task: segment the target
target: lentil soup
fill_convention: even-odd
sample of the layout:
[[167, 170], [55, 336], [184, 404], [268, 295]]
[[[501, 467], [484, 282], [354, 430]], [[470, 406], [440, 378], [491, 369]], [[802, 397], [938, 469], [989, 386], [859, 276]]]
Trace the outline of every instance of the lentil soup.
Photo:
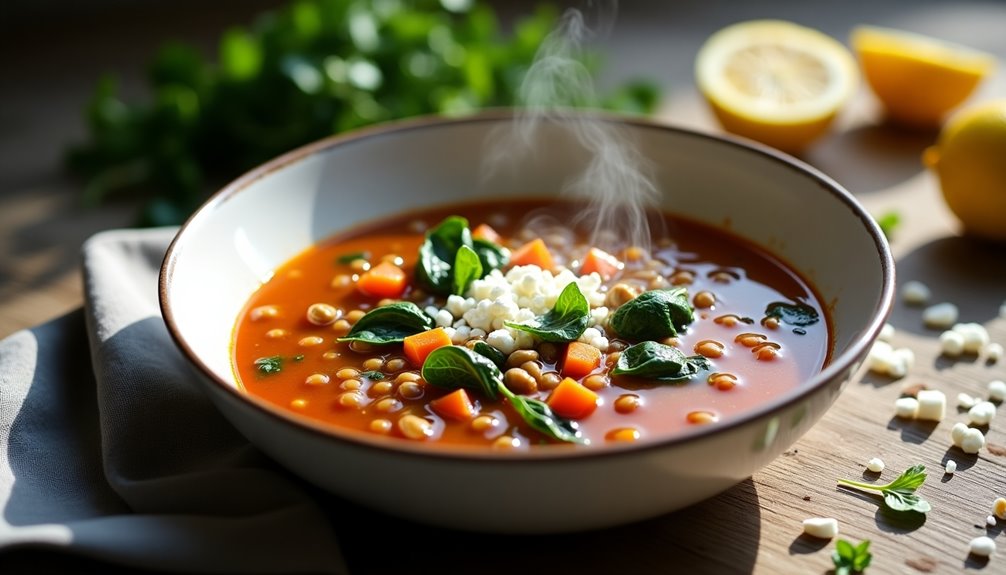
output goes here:
[[332, 426], [435, 444], [476, 444], [498, 449], [524, 449], [546, 443], [597, 444], [665, 438], [694, 425], [716, 425], [802, 384], [828, 363], [831, 347], [828, 317], [811, 286], [772, 255], [751, 244], [711, 227], [669, 216], [652, 216], [653, 246], [604, 251], [561, 223], [575, 207], [565, 204], [517, 201], [462, 205], [395, 217], [323, 241], [285, 263], [255, 292], [237, 320], [233, 345], [234, 368], [243, 389], [281, 407]]

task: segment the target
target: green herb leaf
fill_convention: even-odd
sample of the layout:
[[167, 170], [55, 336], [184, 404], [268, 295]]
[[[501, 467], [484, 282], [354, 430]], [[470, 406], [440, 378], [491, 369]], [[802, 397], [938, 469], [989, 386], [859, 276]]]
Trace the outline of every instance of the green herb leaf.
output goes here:
[[702, 355], [686, 356], [676, 348], [651, 341], [646, 341], [629, 347], [622, 351], [614, 369], [610, 372], [614, 375], [629, 375], [664, 382], [673, 382], [689, 378], [702, 371], [710, 368], [710, 362]]
[[504, 385], [502, 373], [495, 363], [487, 357], [461, 346], [445, 346], [432, 351], [427, 357], [422, 368], [422, 377], [431, 385], [451, 390], [461, 388], [477, 391], [495, 401], [501, 394], [505, 396], [517, 414], [532, 428], [554, 439], [566, 442], [583, 443], [584, 439], [578, 430], [578, 424], [555, 415], [545, 402], [515, 394]]
[[800, 302], [795, 303], [779, 302], [772, 302], [766, 307], [765, 316], [774, 317], [787, 324], [800, 327], [804, 327], [818, 323], [820, 321], [820, 317], [816, 309], [806, 303]]
[[450, 216], [433, 229], [427, 232], [424, 241], [419, 250], [419, 260], [416, 267], [416, 278], [431, 291], [441, 295], [448, 295], [453, 293], [454, 284], [453, 277], [453, 268], [458, 252], [462, 246], [471, 247], [472, 243], [467, 219], [457, 216]]
[[453, 293], [456, 295], [463, 295], [467, 290], [472, 281], [482, 277], [483, 268], [479, 257], [473, 249], [463, 244], [457, 252], [455, 257], [453, 271]]
[[422, 377], [431, 385], [451, 390], [462, 388], [478, 391], [492, 400], [497, 400], [500, 388], [504, 388], [501, 370], [489, 359], [462, 346], [445, 346], [433, 350], [426, 358], [421, 371]]
[[862, 541], [859, 545], [854, 546], [846, 540], [839, 538], [836, 542], [836, 547], [832, 554], [832, 559], [835, 566], [835, 575], [849, 575], [862, 572], [869, 566], [872, 560], [872, 555], [869, 551], [870, 541], [866, 540]]
[[415, 304], [410, 302], [397, 302], [387, 305], [378, 307], [370, 311], [357, 321], [346, 336], [338, 338], [338, 342], [357, 341], [373, 344], [401, 343], [405, 337], [431, 329], [435, 326], [434, 320]]
[[545, 314], [526, 323], [505, 322], [505, 326], [533, 334], [544, 341], [553, 342], [563, 342], [574, 341], [586, 330], [590, 316], [590, 308], [586, 299], [575, 282], [570, 282], [559, 295], [553, 308]]
[[336, 259], [337, 264], [347, 265], [358, 259], [369, 261], [371, 256], [370, 252], [364, 251], [359, 251], [357, 252], [352, 252], [340, 255]]
[[901, 218], [899, 213], [895, 211], [889, 211], [876, 218], [877, 223], [888, 240], [892, 240], [892, 235], [894, 231], [901, 223]]
[[383, 380], [387, 377], [383, 372], [375, 370], [370, 370], [368, 371], [363, 371], [360, 375], [368, 379], [376, 381]]
[[574, 421], [565, 419], [555, 415], [547, 404], [539, 400], [515, 394], [508, 389], [501, 382], [500, 390], [507, 398], [513, 408], [530, 427], [556, 440], [573, 443], [586, 443], [578, 429], [578, 424]]
[[507, 357], [503, 352], [483, 341], [476, 341], [472, 349], [475, 352], [491, 360], [501, 371], [505, 365]]
[[258, 370], [260, 374], [267, 375], [278, 373], [282, 371], [283, 357], [278, 355], [277, 355], [275, 356], [264, 357], [254, 360], [254, 364]]
[[621, 306], [610, 316], [609, 325], [619, 336], [633, 341], [658, 340], [676, 335], [694, 321], [693, 309], [689, 303], [686, 288], [673, 288], [664, 290], [652, 290], [644, 292]]
[[492, 242], [478, 238], [473, 238], [473, 248], [479, 258], [483, 270], [480, 279], [485, 276], [494, 269], [501, 269], [507, 265], [509, 259], [506, 251], [500, 246]]
[[887, 507], [895, 511], [913, 511], [921, 513], [926, 513], [931, 510], [931, 505], [914, 493], [924, 482], [926, 478], [925, 467], [920, 464], [907, 469], [897, 478], [888, 484], [882, 485], [871, 484], [842, 479], [837, 480], [840, 485], [847, 486], [869, 491], [880, 492]]

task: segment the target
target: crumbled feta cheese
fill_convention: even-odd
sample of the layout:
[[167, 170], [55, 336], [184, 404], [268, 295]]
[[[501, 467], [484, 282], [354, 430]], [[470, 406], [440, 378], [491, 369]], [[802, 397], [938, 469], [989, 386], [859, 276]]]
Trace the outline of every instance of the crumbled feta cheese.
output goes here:
[[914, 363], [915, 358], [914, 354], [910, 349], [904, 348], [895, 349], [888, 343], [878, 340], [872, 346], [867, 358], [868, 369], [872, 372], [896, 378], [904, 377]]
[[948, 330], [941, 333], [939, 339], [942, 354], [951, 357], [958, 357], [964, 352], [965, 342], [964, 336], [955, 331]]
[[993, 403], [986, 401], [982, 401], [975, 404], [968, 412], [968, 417], [971, 424], [978, 426], [984, 426], [989, 424], [996, 415], [996, 407]]
[[966, 353], [971, 353], [975, 354], [979, 353], [984, 346], [989, 343], [989, 335], [985, 327], [977, 323], [959, 323], [952, 326], [952, 331], [960, 334], [963, 338], [963, 351]]
[[915, 418], [923, 420], [941, 421], [945, 415], [946, 403], [946, 398], [944, 392], [937, 390], [922, 390], [917, 393], [918, 407]]
[[986, 525], [990, 527], [995, 527], [997, 524], [997, 520], [995, 516], [993, 515], [989, 515], [986, 519]]
[[488, 333], [486, 337], [486, 343], [494, 347], [505, 354], [509, 354], [516, 350], [516, 342], [510, 330], [504, 329], [498, 329]]
[[954, 325], [957, 321], [959, 314], [958, 307], [951, 303], [941, 303], [929, 307], [924, 310], [922, 315], [924, 324], [931, 328], [949, 328]]
[[879, 458], [874, 457], [870, 460], [867, 465], [867, 469], [872, 472], [876, 473], [880, 473], [884, 470], [885, 466], [884, 462]]
[[953, 445], [960, 447], [962, 441], [968, 429], [969, 429], [967, 425], [961, 422], [957, 422], [952, 428], [951, 435]]
[[988, 557], [994, 554], [996, 550], [996, 546], [994, 540], [987, 536], [981, 536], [972, 539], [969, 546], [970, 550], [970, 553], [977, 556]]
[[890, 323], [885, 323], [880, 332], [878, 337], [880, 341], [889, 342], [894, 337], [895, 333], [895, 329]]
[[931, 296], [931, 291], [926, 285], [918, 281], [913, 280], [905, 283], [902, 288], [902, 297], [906, 304], [913, 305], [923, 305], [928, 302]]
[[988, 389], [989, 399], [992, 401], [1003, 401], [1006, 397], [1006, 382], [999, 380], [994, 380], [988, 383]]
[[965, 393], [959, 393], [957, 396], [957, 407], [964, 409], [970, 409], [978, 403], [977, 399]]
[[815, 537], [825, 539], [830, 539], [835, 537], [839, 533], [839, 528], [837, 519], [831, 518], [808, 518], [803, 521], [803, 530], [805, 534]]
[[437, 312], [434, 317], [435, 324], [439, 327], [451, 327], [454, 322], [454, 318], [452, 314], [444, 309]]
[[975, 454], [985, 447], [985, 438], [980, 430], [973, 428], [968, 428], [965, 432], [960, 444], [960, 448], [966, 453], [971, 454]]
[[993, 501], [992, 511], [995, 516], [1000, 519], [1006, 519], [1006, 498], [1000, 497]]
[[911, 419], [915, 418], [918, 408], [918, 400], [913, 397], [901, 397], [895, 401], [895, 413], [897, 417]]
[[991, 342], [986, 344], [982, 352], [988, 362], [995, 363], [999, 361], [1004, 356], [1004, 347], [1000, 344], [995, 342]]
[[951, 459], [946, 462], [945, 467], [945, 473], [951, 475], [955, 473], [957, 468], [957, 462]]

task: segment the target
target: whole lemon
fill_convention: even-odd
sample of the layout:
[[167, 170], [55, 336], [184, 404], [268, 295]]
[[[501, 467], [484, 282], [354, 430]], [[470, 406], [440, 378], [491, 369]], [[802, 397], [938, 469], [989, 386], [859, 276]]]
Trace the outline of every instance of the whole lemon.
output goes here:
[[966, 109], [951, 118], [941, 132], [938, 142], [923, 153], [923, 162], [936, 173], [947, 204], [962, 223], [966, 231], [980, 237], [1006, 242], [1006, 99], [989, 102]]

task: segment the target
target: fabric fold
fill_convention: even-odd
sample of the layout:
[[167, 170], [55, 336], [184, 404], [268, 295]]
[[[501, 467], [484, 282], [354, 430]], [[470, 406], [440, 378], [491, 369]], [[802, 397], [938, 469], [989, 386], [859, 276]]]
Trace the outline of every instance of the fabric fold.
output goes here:
[[45, 546], [132, 567], [181, 572], [258, 573], [343, 573], [347, 572], [329, 519], [309, 493], [311, 489], [253, 448], [215, 409], [170, 337], [158, 312], [156, 274], [174, 229], [105, 232], [90, 239], [83, 247], [85, 309], [0, 341], [0, 523], [0, 550], [24, 545]]

